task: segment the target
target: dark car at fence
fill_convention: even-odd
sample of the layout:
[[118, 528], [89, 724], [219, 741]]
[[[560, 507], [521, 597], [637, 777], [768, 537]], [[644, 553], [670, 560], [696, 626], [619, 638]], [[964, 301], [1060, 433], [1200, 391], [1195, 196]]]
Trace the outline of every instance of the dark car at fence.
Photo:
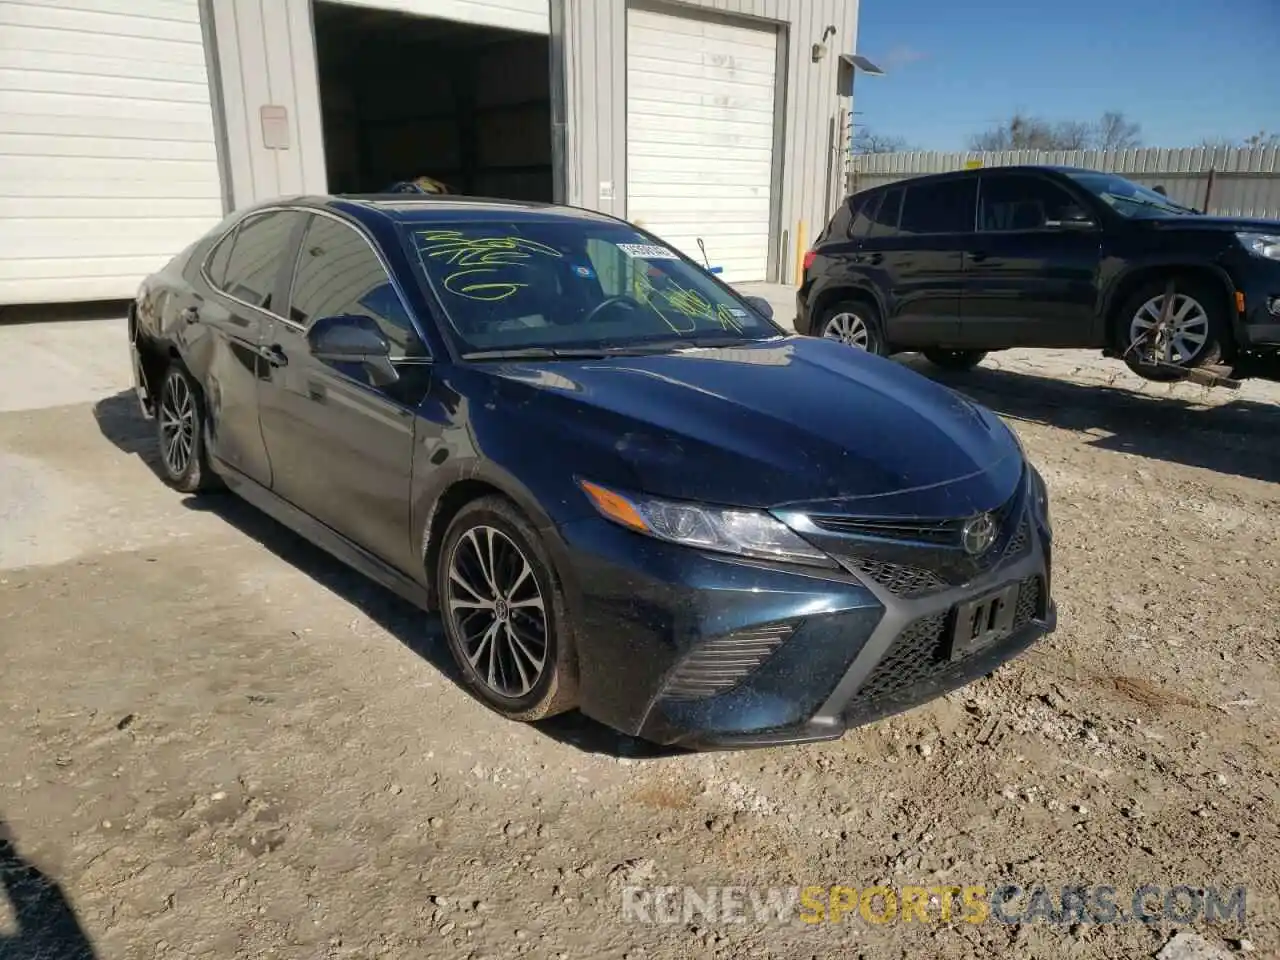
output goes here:
[[1047, 491], [1010, 429], [987, 410], [893, 362], [780, 330], [761, 302], [742, 298], [687, 258], [623, 221], [577, 209], [462, 199], [308, 197], [265, 204], [235, 214], [143, 283], [129, 320], [136, 381], [143, 410], [155, 418], [160, 472], [178, 490], [195, 493], [223, 485], [426, 611], [437, 611], [465, 683], [485, 704], [509, 718], [529, 721], [573, 708], [627, 733], [671, 744], [741, 746], [835, 737], [848, 727], [916, 704], [985, 673], [1054, 628]]
[[1016, 347], [1100, 348], [1149, 379], [1178, 380], [1188, 368], [1270, 363], [1280, 351], [1280, 221], [1205, 216], [1117, 175], [1082, 169], [1051, 167], [1002, 167], [915, 178], [863, 191], [847, 198], [806, 256], [796, 329], [882, 354], [917, 349], [939, 366], [963, 369], [977, 364], [988, 351]]

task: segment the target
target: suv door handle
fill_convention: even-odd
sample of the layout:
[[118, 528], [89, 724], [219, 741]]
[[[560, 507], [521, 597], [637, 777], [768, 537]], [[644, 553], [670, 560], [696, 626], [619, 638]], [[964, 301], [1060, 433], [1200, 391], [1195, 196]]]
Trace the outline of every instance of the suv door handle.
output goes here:
[[280, 367], [287, 366], [289, 361], [287, 356], [279, 344], [271, 344], [273, 345], [259, 347], [258, 352], [267, 362], [273, 366]]
[[983, 262], [988, 258], [988, 254], [984, 251], [974, 251], [969, 253], [969, 259], [974, 262]]
[[192, 324], [199, 320], [199, 309], [194, 306], [190, 306], [179, 312], [179, 318], [183, 323]]

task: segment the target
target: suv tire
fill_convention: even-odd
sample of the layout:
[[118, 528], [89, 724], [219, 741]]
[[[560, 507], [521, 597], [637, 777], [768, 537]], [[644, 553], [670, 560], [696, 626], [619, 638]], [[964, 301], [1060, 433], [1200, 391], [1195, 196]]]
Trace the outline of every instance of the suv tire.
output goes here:
[[1172, 293], [1173, 300], [1170, 316], [1170, 327], [1174, 332], [1170, 352], [1175, 366], [1189, 369], [1222, 362], [1230, 333], [1221, 291], [1202, 281], [1161, 278], [1143, 283], [1123, 304], [1116, 319], [1116, 337], [1122, 357], [1132, 371], [1148, 380], [1164, 382], [1178, 381], [1184, 377], [1176, 371], [1150, 363], [1156, 345], [1150, 340], [1159, 321], [1165, 298]]
[[922, 355], [932, 364], [942, 369], [950, 371], [967, 371], [977, 366], [987, 355], [988, 351], [932, 348], [921, 351]]
[[834, 304], [823, 311], [816, 328], [816, 335], [826, 339], [830, 339], [884, 357], [889, 352], [883, 333], [878, 310], [870, 302], [862, 300], [845, 300]]

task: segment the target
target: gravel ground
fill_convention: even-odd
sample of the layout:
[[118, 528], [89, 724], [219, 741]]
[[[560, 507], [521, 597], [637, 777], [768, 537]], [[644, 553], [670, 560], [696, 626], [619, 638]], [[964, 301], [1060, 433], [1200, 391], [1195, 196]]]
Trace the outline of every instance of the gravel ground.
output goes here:
[[[1212, 956], [1280, 956], [1280, 733], [1277, 637], [1280, 389], [1251, 383], [1240, 393], [1140, 384], [1114, 363], [1083, 354], [1011, 352], [949, 382], [1007, 416], [1050, 483], [1057, 536], [1054, 583], [1062, 624], [1054, 636], [985, 680], [936, 702], [823, 745], [736, 753], [672, 754], [615, 735], [575, 715], [530, 727], [500, 721], [457, 688], [437, 625], [234, 499], [188, 500], [162, 486], [150, 467], [150, 429], [134, 411], [121, 347], [90, 351], [95, 399], [46, 392], [30, 404], [0, 377], [0, 816], [14, 843], [0, 848], [9, 904], [0, 897], [0, 958], [73, 957], [77, 942], [99, 958], [615, 958], [1102, 957], [1194, 956], [1179, 929], [1201, 933]], [[1122, 906], [1139, 885], [1247, 888], [1247, 924], [869, 922], [854, 912], [837, 925], [706, 919], [651, 924], [623, 919], [625, 886], [1002, 886], [1112, 885]], [[58, 329], [0, 328], [0, 354], [33, 337], [58, 346]]]

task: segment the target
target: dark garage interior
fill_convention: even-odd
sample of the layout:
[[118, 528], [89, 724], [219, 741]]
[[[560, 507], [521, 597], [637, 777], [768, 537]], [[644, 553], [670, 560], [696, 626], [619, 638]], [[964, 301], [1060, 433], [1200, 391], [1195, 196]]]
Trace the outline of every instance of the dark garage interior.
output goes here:
[[538, 201], [552, 200], [551, 123], [548, 40], [545, 36], [327, 2], [316, 2], [314, 13], [323, 131], [329, 190], [335, 193], [378, 193], [395, 183], [424, 176], [445, 183], [453, 193]]

